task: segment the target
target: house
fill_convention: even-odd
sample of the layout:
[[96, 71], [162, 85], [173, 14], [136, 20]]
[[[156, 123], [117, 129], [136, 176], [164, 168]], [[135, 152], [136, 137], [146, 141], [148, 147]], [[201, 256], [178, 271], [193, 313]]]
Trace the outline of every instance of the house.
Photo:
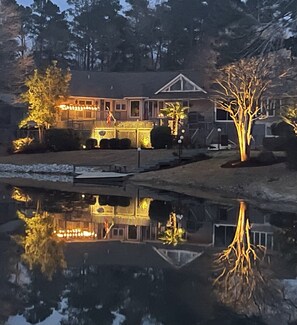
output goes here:
[[201, 112], [206, 120], [213, 121], [214, 106], [208, 94], [198, 71], [162, 72], [100, 72], [72, 71], [72, 78], [70, 84], [69, 98], [59, 106], [57, 121], [57, 127], [78, 129], [87, 137], [93, 137], [99, 141], [103, 138], [109, 138], [116, 137], [120, 138], [129, 137], [134, 145], [141, 145], [145, 147], [149, 142], [149, 134], [154, 125], [162, 124], [164, 119], [160, 114], [160, 110], [165, 107], [168, 102], [180, 102], [184, 106], [189, 107], [189, 112]]
[[[191, 139], [192, 144], [200, 146], [209, 146], [212, 142], [227, 146], [230, 142], [236, 144], [237, 138], [233, 122], [225, 111], [217, 109], [215, 103], [211, 100], [212, 94], [208, 89], [202, 74], [198, 71], [188, 70], [172, 72], [102, 72], [72, 71], [72, 78], [70, 84], [70, 97], [58, 107], [57, 128], [72, 128], [80, 130], [83, 138], [93, 137], [97, 139], [99, 143], [102, 138], [131, 138], [133, 146], [150, 147], [150, 131], [156, 125], [167, 123], [171, 126], [172, 121], [168, 121], [160, 113], [162, 108], [166, 107], [166, 103], [179, 101], [184, 106], [189, 107], [187, 125], [184, 126]], [[262, 145], [263, 138], [271, 135], [270, 125], [277, 119], [277, 113], [280, 108], [280, 100], [267, 98], [263, 102], [263, 106], [268, 107], [268, 119], [257, 121], [254, 127], [253, 133], [254, 139], [253, 146], [258, 147]]]

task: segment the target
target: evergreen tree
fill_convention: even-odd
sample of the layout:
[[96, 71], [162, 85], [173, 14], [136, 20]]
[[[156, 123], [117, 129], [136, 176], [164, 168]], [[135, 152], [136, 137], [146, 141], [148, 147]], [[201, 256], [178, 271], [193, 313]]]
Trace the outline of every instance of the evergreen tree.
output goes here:
[[21, 76], [19, 75], [20, 53], [20, 45], [18, 41], [18, 38], [20, 34], [21, 25], [20, 22], [20, 18], [17, 5], [15, 1], [7, 0], [2, 0], [0, 3], [0, 60], [1, 64], [0, 69], [0, 90], [17, 92], [20, 81]]
[[129, 24], [128, 43], [130, 46], [131, 68], [134, 70], [155, 70], [158, 65], [158, 45], [157, 34], [160, 27], [156, 15], [156, 11], [149, 7], [149, 0], [143, 0], [139, 1], [133, 0], [127, 0], [128, 4], [130, 5], [130, 9], [125, 12]]
[[70, 39], [70, 33], [68, 23], [66, 19], [65, 12], [61, 13], [59, 8], [57, 5], [53, 4], [51, 0], [46, 1], [42, 0], [34, 0], [32, 7], [31, 26], [30, 31], [33, 41], [33, 53], [35, 62], [38, 67], [42, 66], [46, 66], [56, 59], [61, 65], [66, 66], [69, 53]]
[[121, 47], [124, 39], [125, 23], [124, 17], [120, 15], [121, 6], [118, 0], [95, 0], [91, 1], [73, 0], [68, 1], [74, 8], [70, 12], [73, 17], [73, 36], [74, 52], [78, 68], [86, 70], [115, 70], [120, 64], [122, 60], [121, 55], [122, 52]]
[[68, 89], [71, 76], [70, 72], [63, 73], [63, 71], [57, 66], [55, 61], [50, 67], [49, 65], [44, 73], [38, 70], [35, 70], [33, 75], [26, 80], [27, 91], [22, 94], [22, 100], [30, 105], [27, 117], [21, 121], [20, 126], [25, 126], [30, 121], [34, 121], [39, 129], [39, 138], [40, 142], [43, 142], [43, 130], [53, 125], [56, 121], [57, 107], [61, 98], [66, 97], [68, 93]]

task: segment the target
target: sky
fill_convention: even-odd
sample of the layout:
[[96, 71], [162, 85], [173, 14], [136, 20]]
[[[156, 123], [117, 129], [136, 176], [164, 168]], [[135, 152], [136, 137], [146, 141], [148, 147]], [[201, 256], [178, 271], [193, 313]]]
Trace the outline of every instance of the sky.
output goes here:
[[[61, 10], [65, 10], [68, 7], [67, 2], [66, 0], [53, 0], [52, 2], [56, 4], [60, 7]], [[32, 5], [30, 4], [34, 1], [32, 0], [17, 0], [18, 3], [22, 5], [27, 6]]]
[[[53, 3], [57, 4], [60, 8], [61, 11], [65, 10], [67, 7], [68, 9], [67, 0], [52, 0]], [[32, 5], [30, 4], [34, 1], [32, 0], [17, 0], [18, 3], [22, 5], [27, 6]], [[122, 4], [126, 1], [122, 0], [121, 1]]]

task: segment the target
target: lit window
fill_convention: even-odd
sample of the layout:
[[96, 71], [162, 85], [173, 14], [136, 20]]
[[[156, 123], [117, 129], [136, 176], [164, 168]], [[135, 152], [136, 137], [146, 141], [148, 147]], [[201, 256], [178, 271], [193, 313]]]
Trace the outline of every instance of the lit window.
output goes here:
[[62, 111], [61, 114], [61, 120], [63, 121], [68, 120], [68, 111]]
[[85, 111], [85, 117], [90, 119], [94, 119], [95, 117], [95, 111], [93, 111], [87, 110], [89, 111]]
[[139, 117], [139, 113], [140, 103], [139, 101], [131, 101], [131, 117]]
[[109, 101], [106, 101], [105, 104], [105, 110], [110, 110], [111, 106]]
[[77, 111], [77, 118], [80, 119], [84, 117], [83, 111]]

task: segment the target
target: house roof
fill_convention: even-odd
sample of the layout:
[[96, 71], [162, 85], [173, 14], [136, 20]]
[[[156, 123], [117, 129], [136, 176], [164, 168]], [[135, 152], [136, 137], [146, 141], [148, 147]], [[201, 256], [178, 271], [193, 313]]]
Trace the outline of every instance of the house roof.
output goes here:
[[208, 95], [202, 92], [163, 92], [155, 93], [180, 74], [189, 79], [199, 87], [205, 89], [204, 83], [201, 76], [198, 71], [186, 70], [187, 71], [155, 72], [101, 72], [79, 71], [71, 71], [72, 77], [70, 84], [70, 95], [73, 96], [89, 97], [108, 98], [113, 98], [118, 99], [128, 97], [147, 97], [157, 99], [176, 99], [199, 98], [206, 98]]
[[[82, 265], [83, 257], [87, 252], [88, 256], [88, 265], [115, 265], [145, 267], [156, 267], [164, 269], [174, 267], [170, 260], [166, 261], [156, 250], [165, 248], [172, 251], [179, 250], [187, 250], [194, 254], [198, 253], [198, 257], [207, 249], [205, 247], [189, 245], [182, 245], [174, 247], [172, 246], [165, 246], [159, 243], [134, 243], [115, 241], [96, 241], [92, 242], [73, 242], [66, 245], [65, 254], [68, 267], [78, 267]], [[199, 265], [201, 257], [189, 260], [189, 266], [194, 267]]]

